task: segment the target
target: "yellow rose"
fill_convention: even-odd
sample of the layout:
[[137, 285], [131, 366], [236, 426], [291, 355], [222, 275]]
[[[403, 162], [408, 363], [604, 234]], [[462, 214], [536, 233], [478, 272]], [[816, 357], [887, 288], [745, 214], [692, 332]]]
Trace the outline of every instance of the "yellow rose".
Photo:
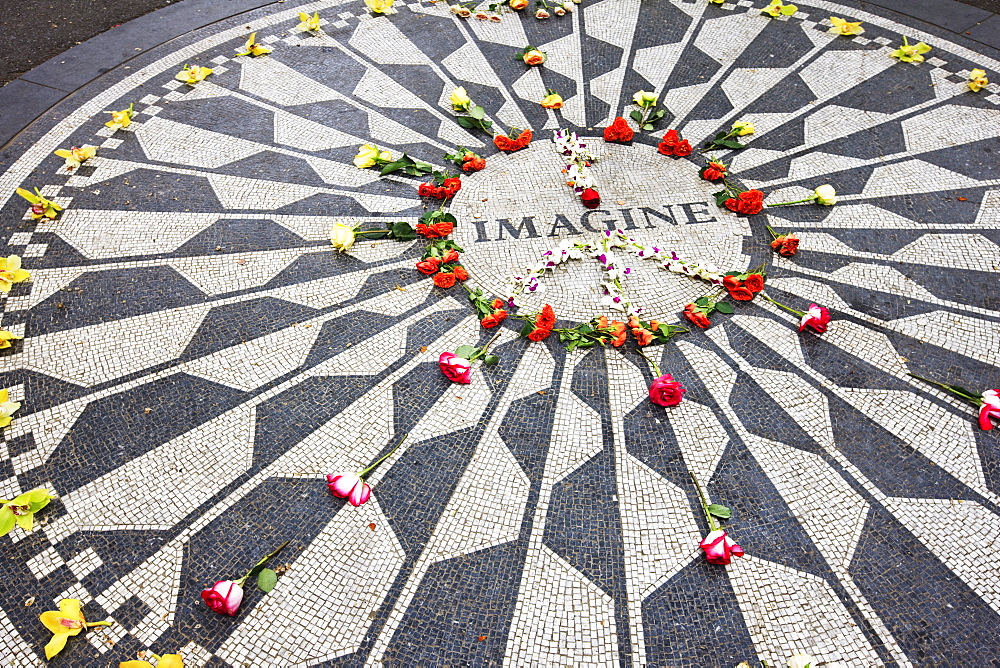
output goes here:
[[381, 151], [378, 147], [373, 144], [366, 144], [359, 147], [359, 151], [354, 160], [354, 164], [361, 169], [373, 166], [380, 163], [384, 163], [392, 161], [392, 154], [387, 151]]
[[837, 203], [837, 191], [832, 188], [834, 187], [828, 184], [824, 186], [821, 186], [814, 191], [816, 195], [816, 203], [825, 205], [826, 206], [832, 206]]
[[334, 248], [339, 251], [344, 252], [350, 249], [353, 245], [355, 241], [355, 228], [341, 223], [335, 223], [331, 229], [331, 243]]
[[739, 136], [743, 136], [755, 133], [755, 128], [753, 123], [742, 121], [737, 121], [733, 123], [732, 128]]
[[450, 101], [455, 111], [467, 111], [471, 105], [472, 101], [464, 87], [457, 87], [451, 92]]
[[640, 91], [635, 93], [633, 97], [634, 102], [639, 106], [643, 108], [647, 108], [653, 106], [657, 103], [658, 96], [654, 92]]
[[537, 49], [531, 49], [522, 56], [523, 61], [528, 65], [532, 66], [536, 65], [540, 65], [544, 63], [546, 59], [545, 54]]
[[845, 36], [860, 35], [866, 31], [861, 27], [861, 22], [849, 22], [840, 18], [831, 16], [830, 19], [832, 26], [829, 32]]
[[989, 84], [988, 78], [986, 76], [986, 72], [982, 69], [972, 69], [969, 75], [969, 80], [968, 84], [970, 89], [974, 92], [978, 92]]
[[519, 11], [525, 9], [529, 4], [529, 0], [511, 0], [508, 4], [512, 10]]
[[543, 108], [552, 109], [559, 109], [563, 107], [563, 99], [558, 93], [553, 93], [546, 96], [540, 103]]

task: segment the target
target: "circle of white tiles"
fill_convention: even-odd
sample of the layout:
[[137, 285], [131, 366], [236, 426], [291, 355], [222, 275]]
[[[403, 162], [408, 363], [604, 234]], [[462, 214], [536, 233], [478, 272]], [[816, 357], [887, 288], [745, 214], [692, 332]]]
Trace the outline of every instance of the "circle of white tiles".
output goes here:
[[[769, 19], [761, 1], [589, 0], [545, 21], [509, 12], [500, 22], [459, 19], [444, 2], [396, 2], [397, 14], [375, 17], [358, 2], [281, 3], [195, 31], [136, 58], [80, 90], [10, 145], [0, 188], [3, 241], [33, 275], [4, 298], [1, 327], [25, 338], [2, 352], [2, 381], [22, 407], [0, 444], [0, 498], [43, 486], [58, 494], [33, 531], [0, 538], [6, 573], [0, 597], [0, 664], [40, 667], [48, 635], [37, 616], [64, 598], [80, 598], [87, 618], [116, 623], [72, 638], [52, 665], [93, 666], [181, 650], [188, 666], [727, 666], [763, 660], [776, 667], [803, 651], [825, 666], [968, 666], [1000, 652], [1000, 593], [993, 575], [1000, 547], [1000, 453], [994, 433], [978, 430], [973, 408], [909, 376], [909, 372], [982, 391], [998, 385], [1000, 247], [999, 88], [969, 91], [967, 77], [977, 67], [1000, 80], [999, 63], [950, 40], [945, 32], [818, 0], [802, 1], [793, 16]], [[797, 332], [797, 317], [759, 298], [646, 354], [686, 387], [685, 402], [666, 410], [647, 401], [653, 368], [631, 348], [566, 352], [558, 342], [526, 343], [515, 320], [482, 330], [460, 286], [441, 291], [413, 268], [424, 242], [361, 241], [347, 254], [332, 253], [327, 235], [333, 222], [374, 227], [422, 215], [414, 178], [355, 168], [352, 157], [363, 142], [445, 168], [444, 154], [462, 145], [488, 159], [450, 205], [470, 282], [492, 293], [550, 246], [619, 226], [643, 241], [728, 270], [767, 265], [767, 294], [794, 309], [826, 305], [835, 318], [824, 335]], [[698, 178], [701, 155], [680, 159], [656, 153], [658, 139], [670, 127], [697, 147], [739, 119], [756, 125], [742, 152], [717, 153], [744, 187], [764, 190], [770, 203], [801, 199], [826, 182], [839, 192], [836, 206], [799, 205], [739, 217], [715, 205], [714, 186]], [[684, 303], [711, 292], [708, 285], [632, 260], [627, 289], [649, 316], [676, 323]], [[556, 128], [577, 130], [594, 148], [602, 207], [588, 212], [565, 184], [550, 138]], [[286, 539], [277, 587], [266, 596], [251, 584], [236, 617], [217, 616], [200, 601], [200, 589], [242, 574]], [[547, 300], [566, 324], [599, 316], [596, 266], [581, 260], [545, 278]], [[707, 565], [696, 546], [706, 531], [691, 474], [734, 515], [724, 525], [747, 552], [727, 567]], [[463, 85], [499, 131], [532, 127], [536, 139], [522, 152], [499, 154], [488, 137], [458, 125], [447, 97]], [[601, 129], [630, 111], [636, 90], [656, 92], [666, 118], [628, 145], [603, 143]], [[470, 385], [451, 385], [436, 368], [439, 354], [496, 334], [497, 367], [475, 367]], [[372, 499], [357, 509], [329, 496], [325, 474], [363, 468], [400, 442], [407, 439], [371, 476]], [[14, 188], [35, 188], [65, 208], [55, 221], [32, 222]], [[87, 144], [99, 146], [97, 157], [70, 173], [52, 151]], [[933, 47], [920, 65], [891, 59], [903, 36]], [[803, 239], [792, 259], [773, 255], [766, 226]], [[215, 73], [192, 87], [173, 78], [185, 64], [213, 67]], [[830, 16], [864, 22], [857, 38], [829, 34]], [[544, 67], [528, 68], [514, 56], [529, 44], [549, 54]], [[253, 31], [273, 52], [257, 58], [235, 55]], [[103, 122], [133, 103], [133, 126], [113, 133]], [[319, 12], [323, 28], [313, 35], [297, 31], [298, 12]], [[538, 106], [548, 88], [566, 98], [558, 112]]]

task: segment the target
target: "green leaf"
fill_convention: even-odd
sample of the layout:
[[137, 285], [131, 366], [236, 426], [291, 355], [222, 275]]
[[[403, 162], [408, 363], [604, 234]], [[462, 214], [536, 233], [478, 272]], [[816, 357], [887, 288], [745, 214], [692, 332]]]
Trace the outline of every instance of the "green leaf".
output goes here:
[[390, 228], [392, 237], [400, 241], [409, 241], [415, 239], [417, 235], [413, 227], [407, 222], [397, 222], [392, 224]]
[[642, 129], [647, 131], [655, 129], [654, 128], [654, 127], [651, 123], [647, 123], [643, 125], [642, 124]]
[[715, 140], [719, 140], [725, 138], [728, 132], [724, 131], [720, 131], [714, 138]]
[[463, 345], [458, 348], [455, 353], [457, 356], [466, 359], [468, 359], [477, 352], [478, 348], [468, 345]]
[[595, 346], [595, 341], [591, 340], [587, 340], [585, 339], [580, 342], [578, 347], [584, 348], [588, 348], [593, 346], [594, 344]]
[[724, 206], [725, 201], [729, 199], [731, 194], [724, 190], [713, 194], [714, 195], [717, 206], [721, 207]]
[[719, 142], [721, 145], [731, 149], [741, 149], [746, 147], [739, 142], [734, 140], [727, 140]]
[[723, 519], [727, 519], [731, 517], [731, 510], [727, 507], [722, 505], [716, 504], [710, 504], [708, 507], [708, 512], [712, 515]]
[[404, 165], [411, 166], [416, 164], [414, 160], [405, 153], [400, 157], [399, 162]]
[[15, 516], [9, 507], [3, 506], [5, 507], [0, 508], [0, 536], [4, 536], [11, 532], [15, 525]]
[[594, 330], [592, 326], [585, 323], [579, 326], [578, 330], [581, 334], [585, 334], [592, 333]]
[[637, 110], [633, 110], [630, 114], [631, 118], [638, 123], [642, 122], [642, 113]]
[[649, 120], [653, 122], [659, 121], [663, 118], [665, 114], [665, 110], [657, 110], [650, 115]]
[[405, 163], [401, 161], [395, 161], [387, 164], [383, 166], [381, 171], [381, 175], [386, 175], [393, 172], [403, 168]]
[[257, 579], [257, 586], [266, 593], [271, 591], [277, 583], [277, 575], [275, 571], [269, 568], [263, 568], [259, 573]]
[[387, 229], [385, 230], [372, 230], [368, 231], [362, 236], [358, 238], [368, 240], [373, 240], [386, 238], [390, 236], [391, 231]]
[[528, 335], [534, 328], [533, 324], [529, 321], [526, 321], [520, 332], [520, 336], [525, 337], [525, 339]]
[[500, 358], [498, 356], [490, 354], [491, 355], [486, 355], [483, 359], [483, 364], [487, 366], [491, 366], [497, 364]]
[[734, 313], [734, 308], [730, 303], [722, 301], [724, 302], [717, 302], [715, 305], [715, 309], [721, 313], [726, 314], [730, 314]]
[[493, 124], [493, 122], [488, 120], [484, 120], [480, 121], [480, 127], [485, 131], [489, 131]]
[[696, 306], [703, 307], [708, 307], [710, 303], [709, 297], [701, 297], [695, 301]]
[[465, 128], [475, 128], [479, 126], [478, 122], [474, 119], [467, 116], [459, 116], [455, 118], [457, 123], [461, 126]]
[[484, 119], [485, 115], [485, 108], [479, 105], [475, 105], [470, 109], [469, 113], [472, 118], [480, 120]]

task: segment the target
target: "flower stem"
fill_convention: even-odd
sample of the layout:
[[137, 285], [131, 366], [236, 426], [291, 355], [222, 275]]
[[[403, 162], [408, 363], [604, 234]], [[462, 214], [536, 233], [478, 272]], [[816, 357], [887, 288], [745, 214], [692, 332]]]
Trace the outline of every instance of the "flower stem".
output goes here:
[[775, 232], [769, 225], [765, 225], [767, 231], [771, 234], [773, 239], [777, 239], [780, 235]]
[[766, 205], [769, 207], [775, 207], [791, 205], [809, 202], [815, 201], [817, 198], [816, 194], [811, 196], [800, 200], [794, 201], [781, 203], [771, 204]]
[[287, 540], [273, 551], [265, 556], [241, 578], [234, 583], [242, 587], [242, 586], [251, 575], [261, 567], [269, 560], [276, 555], [288, 545], [290, 541]]
[[982, 405], [983, 401], [981, 396], [975, 396], [970, 393], [966, 394], [959, 391], [960, 388], [936, 381], [908, 372], [908, 375], [928, 383], [938, 386], [954, 395], [971, 402], [978, 406]]
[[806, 315], [806, 313], [802, 311], [797, 310], [782, 304], [771, 298], [768, 295], [761, 293], [762, 297], [767, 300], [783, 309], [784, 309], [801, 317]]
[[487, 353], [489, 347], [502, 333], [502, 331], [498, 331], [487, 343], [469, 358], [470, 362], [483, 356]]
[[693, 472], [689, 472], [698, 493], [701, 504], [711, 531], [716, 531], [719, 527], [715, 522], [708, 508], [707, 500], [700, 484]]
[[402, 444], [408, 436], [408, 433], [403, 435], [403, 437], [395, 447], [382, 457], [377, 460], [372, 464], [360, 472], [358, 473], [359, 477], [363, 477], [383, 461], [393, 454]]
[[660, 377], [662, 374], [659, 367], [657, 362], [647, 356], [641, 349], [637, 349], [637, 352], [650, 363], [651, 363], [655, 372], [657, 377]]
[[89, 628], [93, 627], [102, 626], [112, 626], [115, 622], [105, 620], [107, 621], [93, 622], [84, 622], [85, 627]]

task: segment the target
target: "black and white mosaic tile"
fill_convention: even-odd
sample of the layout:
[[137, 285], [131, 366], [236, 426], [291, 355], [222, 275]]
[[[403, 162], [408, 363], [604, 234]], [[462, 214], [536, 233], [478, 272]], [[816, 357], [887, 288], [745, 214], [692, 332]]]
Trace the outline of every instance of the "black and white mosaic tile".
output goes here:
[[[766, 1], [586, 0], [563, 19], [506, 14], [501, 22], [458, 19], [443, 1], [397, 0], [398, 14], [374, 17], [358, 0], [279, 3], [183, 36], [82, 88], [14, 144], [0, 180], [0, 240], [33, 274], [3, 299], [0, 325], [26, 337], [0, 355], [0, 379], [23, 406], [0, 446], [0, 497], [45, 485], [58, 494], [34, 532], [0, 539], [7, 574], [0, 592], [0, 664], [40, 667], [47, 635], [36, 615], [63, 597], [81, 598], [87, 618], [111, 618], [117, 625], [74, 638], [52, 666], [114, 665], [141, 650], [182, 653], [190, 666], [728, 666], [808, 652], [828, 666], [982, 666], [1000, 652], [1000, 458], [995, 432], [977, 432], [971, 408], [907, 376], [909, 371], [985, 390], [1000, 379], [1000, 167], [1000, 87], [971, 94], [963, 81], [974, 66], [1000, 80], [1000, 63], [948, 40], [946, 34], [823, 0], [801, 0], [797, 14], [775, 20], [759, 14]], [[823, 338], [798, 333], [794, 318], [760, 300], [649, 353], [689, 389], [682, 405], [665, 411], [645, 399], [652, 368], [631, 349], [577, 352], [518, 339], [510, 321], [495, 345], [502, 363], [474, 371], [471, 385], [451, 385], [437, 370], [437, 354], [486, 339], [460, 288], [443, 291], [412, 269], [420, 243], [360, 242], [346, 255], [328, 248], [330, 225], [414, 221], [424, 211], [411, 180], [353, 167], [357, 145], [370, 142], [442, 167], [444, 153], [461, 144], [488, 157], [487, 170], [466, 177], [452, 207], [472, 282], [494, 293], [547, 248], [621, 226], [637, 238], [728, 269], [767, 263], [771, 293], [795, 307], [824, 303], [836, 318]], [[842, 195], [836, 207], [789, 207], [746, 218], [716, 206], [696, 160], [660, 157], [654, 146], [667, 126], [698, 144], [738, 119], [757, 125], [746, 150], [725, 157], [745, 185], [769, 192], [769, 201], [797, 200], [827, 181]], [[269, 596], [251, 592], [235, 619], [212, 614], [197, 593], [216, 579], [235, 576], [284, 539], [287, 570]], [[585, 212], [562, 181], [549, 132], [562, 126], [592, 138], [603, 208]], [[648, 314], [668, 323], [708, 286], [637, 261], [628, 289]], [[688, 472], [735, 512], [729, 526], [748, 554], [725, 568], [705, 563], [696, 545], [706, 530]], [[549, 302], [567, 322], [599, 316], [596, 267], [571, 262], [525, 308]], [[536, 140], [524, 151], [506, 155], [456, 123], [447, 96], [463, 85], [500, 129], [533, 128]], [[627, 145], [605, 144], [599, 134], [641, 88], [659, 93], [668, 123]], [[408, 440], [374, 473], [372, 501], [356, 509], [325, 492], [324, 474], [364, 467], [406, 434]], [[32, 223], [15, 187], [37, 187], [66, 207], [55, 221]], [[902, 33], [933, 46], [927, 62], [912, 66], [887, 57]], [[801, 233], [801, 253], [790, 259], [771, 255], [764, 226]], [[51, 152], [84, 143], [100, 145], [97, 157], [73, 174]], [[865, 35], [849, 39], [827, 33], [829, 15], [864, 21]], [[190, 87], [173, 78], [185, 62], [216, 68], [207, 80]], [[252, 29], [274, 52], [256, 59], [234, 55]], [[549, 53], [544, 68], [527, 68], [513, 55], [529, 43]], [[134, 104], [132, 127], [111, 133], [105, 112]], [[297, 12], [320, 12], [320, 33], [296, 32]], [[563, 93], [561, 111], [540, 108], [547, 87]]]

